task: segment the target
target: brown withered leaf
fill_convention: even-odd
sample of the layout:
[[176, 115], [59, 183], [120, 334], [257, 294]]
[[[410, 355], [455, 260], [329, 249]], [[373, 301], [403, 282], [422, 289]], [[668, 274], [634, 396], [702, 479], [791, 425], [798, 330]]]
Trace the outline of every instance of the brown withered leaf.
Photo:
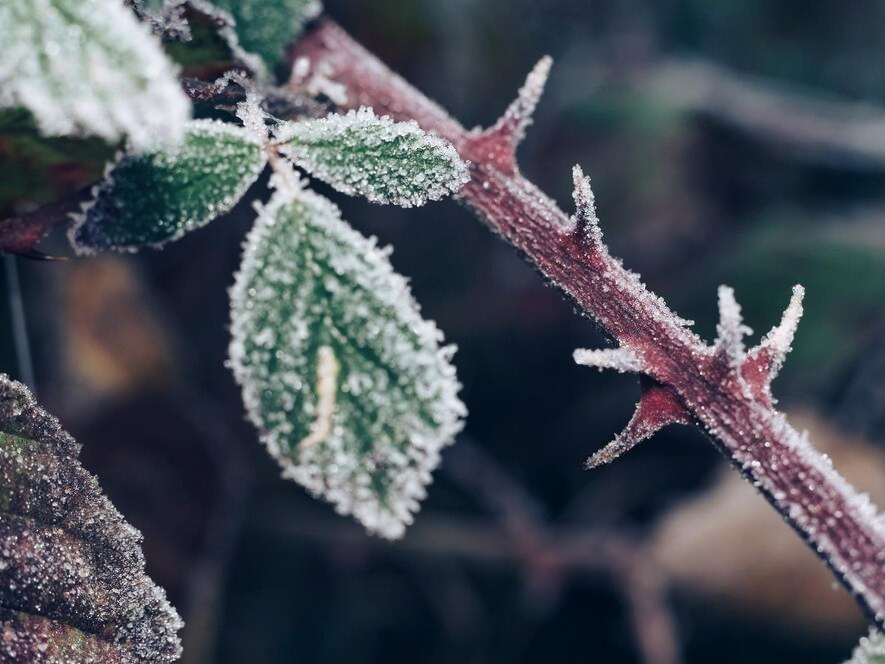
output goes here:
[[95, 478], [78, 463], [79, 446], [54, 417], [42, 410], [24, 386], [0, 373], [0, 661], [11, 663], [80, 664], [171, 662], [178, 659], [181, 649], [178, 633], [183, 623], [161, 589], [145, 575], [140, 533], [127, 523], [102, 492]]

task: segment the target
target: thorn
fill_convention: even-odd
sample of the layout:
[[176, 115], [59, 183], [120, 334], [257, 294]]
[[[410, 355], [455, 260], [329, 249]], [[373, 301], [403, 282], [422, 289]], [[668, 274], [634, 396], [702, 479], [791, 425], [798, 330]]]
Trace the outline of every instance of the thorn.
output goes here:
[[770, 382], [777, 376], [784, 364], [787, 355], [791, 349], [797, 328], [803, 314], [803, 308], [804, 288], [800, 285], [794, 285], [792, 292], [791, 299], [782, 316], [780, 323], [772, 328], [757, 346], [750, 351], [743, 367], [744, 376], [753, 386], [755, 391], [766, 391]]
[[574, 190], [573, 195], [576, 207], [576, 213], [572, 218], [574, 222], [574, 233], [580, 238], [589, 240], [595, 243], [600, 243], [602, 239], [602, 234], [595, 206], [595, 197], [592, 190], [589, 177], [584, 176], [582, 169], [577, 164], [573, 169]]
[[676, 395], [668, 388], [647, 378], [642, 378], [642, 396], [630, 421], [623, 430], [609, 443], [590, 457], [586, 463], [586, 468], [591, 469], [611, 462], [640, 443], [649, 438], [659, 430], [670, 424], [688, 424], [691, 418]]
[[636, 373], [644, 370], [640, 359], [633, 351], [626, 348], [617, 348], [615, 349], [576, 349], [573, 353], [574, 361], [578, 364], [591, 367], [595, 367], [600, 370], [607, 369], [612, 369], [622, 373]]
[[534, 67], [527, 77], [516, 98], [497, 122], [492, 127], [471, 136], [472, 148], [481, 152], [485, 160], [494, 164], [500, 171], [511, 174], [516, 173], [516, 149], [525, 136], [526, 129], [532, 122], [532, 115], [540, 100], [553, 62], [549, 56], [544, 56]]
[[726, 358], [730, 366], [739, 367], [745, 357], [745, 348], [743, 342], [743, 337], [748, 334], [752, 334], [752, 330], [743, 323], [740, 307], [735, 298], [733, 288], [726, 286], [720, 286], [718, 292], [718, 304], [720, 320], [717, 326], [717, 339], [715, 348], [716, 352]]

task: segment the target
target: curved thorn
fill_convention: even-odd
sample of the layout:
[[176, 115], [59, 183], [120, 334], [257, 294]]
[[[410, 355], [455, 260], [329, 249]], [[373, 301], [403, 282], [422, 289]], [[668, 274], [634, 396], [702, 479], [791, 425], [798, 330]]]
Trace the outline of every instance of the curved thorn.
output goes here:
[[532, 121], [532, 115], [542, 95], [552, 64], [552, 58], [545, 56], [535, 66], [529, 74], [517, 97], [510, 105], [498, 121], [488, 129], [472, 134], [470, 138], [473, 148], [483, 154], [485, 160], [493, 164], [501, 171], [512, 174], [516, 172], [516, 149], [525, 136], [525, 131]]
[[682, 404], [672, 391], [660, 384], [644, 379], [641, 398], [631, 419], [624, 429], [609, 443], [590, 457], [585, 464], [586, 468], [591, 469], [611, 462], [640, 443], [649, 438], [661, 429], [670, 424], [687, 424], [690, 420], [689, 415]]

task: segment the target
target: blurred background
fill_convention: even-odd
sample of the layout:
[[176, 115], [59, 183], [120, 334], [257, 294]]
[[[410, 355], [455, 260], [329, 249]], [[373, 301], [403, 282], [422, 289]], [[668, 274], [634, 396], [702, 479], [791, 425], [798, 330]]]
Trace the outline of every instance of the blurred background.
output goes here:
[[[83, 445], [83, 460], [124, 515], [144, 533], [148, 570], [186, 618], [184, 662], [334, 664], [596, 662], [662, 664], [840, 662], [865, 631], [864, 619], [822, 565], [695, 429], [671, 427], [609, 467], [584, 472], [582, 461], [626, 424], [639, 391], [634, 378], [574, 366], [572, 349], [603, 344], [599, 333], [504, 244], [452, 200], [413, 211], [378, 207], [325, 191], [358, 229], [394, 245], [393, 265], [411, 278], [417, 298], [459, 349], [456, 359], [470, 416], [465, 432], [447, 452], [418, 520], [400, 543], [381, 542], [281, 478], [244, 417], [238, 390], [224, 365], [228, 338], [227, 294], [253, 214], [249, 203], [161, 251], [50, 263], [7, 261], [0, 294], [0, 370], [19, 378], [8, 297], [13, 273], [20, 278], [38, 396]], [[807, 287], [806, 316], [775, 392], [793, 422], [877, 503], [885, 504], [885, 61], [885, 1], [689, 0], [374, 0], [326, 0], [328, 15], [467, 126], [491, 124], [511, 100], [532, 65], [545, 53], [556, 58], [549, 86], [519, 156], [523, 172], [570, 211], [571, 166], [578, 162], [593, 179], [602, 225], [611, 249], [709, 339], [715, 327], [717, 285], [734, 285], [749, 325], [762, 334], [778, 320], [795, 282]], [[92, 141], [41, 141], [17, 124], [0, 127], [0, 216], [58, 196], [97, 179], [109, 149]], [[70, 253], [58, 231], [40, 246], [49, 253]]]

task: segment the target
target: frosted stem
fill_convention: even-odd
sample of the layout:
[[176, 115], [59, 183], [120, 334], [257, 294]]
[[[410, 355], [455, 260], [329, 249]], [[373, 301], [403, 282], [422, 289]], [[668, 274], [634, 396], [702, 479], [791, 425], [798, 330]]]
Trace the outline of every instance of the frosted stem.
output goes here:
[[[516, 169], [502, 168], [500, 160], [492, 159], [458, 122], [399, 77], [329, 20], [318, 21], [288, 52], [293, 62], [302, 57], [334, 73], [333, 80], [347, 88], [348, 103], [341, 110], [367, 105], [398, 120], [415, 120], [423, 128], [449, 140], [470, 165], [471, 179], [458, 197], [487, 224], [518, 250], [588, 315], [593, 316], [614, 341], [641, 352], [645, 373], [676, 396], [690, 416], [747, 480], [751, 481], [824, 561], [880, 630], [885, 624], [885, 533], [873, 507], [829, 466], [826, 460], [767, 402], [722, 374], [721, 363], [667, 306], [599, 245], [587, 243], [581, 233], [571, 233], [575, 223]], [[786, 331], [797, 316], [788, 316]], [[786, 339], [786, 334], [775, 334], [775, 340]]]

